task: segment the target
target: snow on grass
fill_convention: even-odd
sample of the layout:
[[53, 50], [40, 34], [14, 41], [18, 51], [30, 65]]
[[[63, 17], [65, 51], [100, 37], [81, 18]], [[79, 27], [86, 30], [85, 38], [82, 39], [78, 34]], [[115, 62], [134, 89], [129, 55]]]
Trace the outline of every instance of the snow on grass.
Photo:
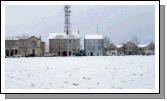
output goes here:
[[91, 57], [87, 56], [88, 57], [44, 57], [22, 58], [6, 58], [5, 63], [6, 67], [5, 68], [5, 72], [6, 88], [9, 89], [76, 89], [132, 89], [154, 89], [154, 79], [155, 71], [154, 73], [155, 65], [154, 56], [95, 56]]

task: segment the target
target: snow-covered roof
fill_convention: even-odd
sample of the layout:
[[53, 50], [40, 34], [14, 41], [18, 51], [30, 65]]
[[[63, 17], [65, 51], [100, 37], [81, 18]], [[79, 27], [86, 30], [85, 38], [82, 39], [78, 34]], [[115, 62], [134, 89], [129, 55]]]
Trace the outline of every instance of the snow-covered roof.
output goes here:
[[118, 48], [119, 48], [123, 46], [123, 45], [116, 44], [118, 45], [114, 45]]
[[80, 39], [80, 35], [77, 33], [72, 33], [67, 35], [66, 33], [50, 33], [49, 35], [49, 39]]
[[5, 40], [16, 40], [23, 39], [27, 39], [31, 37], [30, 35], [21, 35], [19, 36], [9, 36], [5, 37]]
[[141, 44], [139, 45], [137, 46], [139, 47], [145, 47], [149, 44]]
[[17, 37], [5, 37], [5, 40], [19, 40], [19, 38]]
[[85, 35], [85, 39], [103, 39], [103, 35]]

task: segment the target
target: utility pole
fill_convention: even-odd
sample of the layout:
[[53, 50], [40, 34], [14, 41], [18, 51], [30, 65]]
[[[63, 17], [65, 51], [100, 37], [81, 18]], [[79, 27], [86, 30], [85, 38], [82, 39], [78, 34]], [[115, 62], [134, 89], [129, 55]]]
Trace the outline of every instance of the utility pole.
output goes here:
[[97, 34], [99, 34], [99, 30], [98, 25], [97, 23]]

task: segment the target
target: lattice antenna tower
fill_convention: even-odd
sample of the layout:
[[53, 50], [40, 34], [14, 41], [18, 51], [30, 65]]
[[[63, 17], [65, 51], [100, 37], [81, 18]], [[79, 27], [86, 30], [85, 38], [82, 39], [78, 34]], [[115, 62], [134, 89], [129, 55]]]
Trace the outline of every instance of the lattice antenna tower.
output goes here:
[[64, 31], [67, 35], [71, 33], [71, 27], [70, 29], [71, 25], [70, 20], [71, 13], [71, 9], [70, 5], [66, 5], [64, 6], [65, 16], [65, 20]]

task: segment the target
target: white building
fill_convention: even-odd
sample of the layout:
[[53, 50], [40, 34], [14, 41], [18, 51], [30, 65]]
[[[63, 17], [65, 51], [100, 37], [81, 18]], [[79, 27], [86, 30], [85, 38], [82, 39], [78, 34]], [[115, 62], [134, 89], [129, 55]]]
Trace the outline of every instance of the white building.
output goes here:
[[80, 37], [79, 33], [71, 33], [67, 35], [66, 33], [50, 33], [49, 36], [49, 53], [50, 53], [56, 56], [69, 56], [73, 55], [78, 52], [79, 52], [80, 48]]
[[84, 38], [84, 46], [85, 52], [87, 56], [103, 56], [104, 52], [104, 49], [103, 38], [104, 40], [103, 35], [85, 35]]

